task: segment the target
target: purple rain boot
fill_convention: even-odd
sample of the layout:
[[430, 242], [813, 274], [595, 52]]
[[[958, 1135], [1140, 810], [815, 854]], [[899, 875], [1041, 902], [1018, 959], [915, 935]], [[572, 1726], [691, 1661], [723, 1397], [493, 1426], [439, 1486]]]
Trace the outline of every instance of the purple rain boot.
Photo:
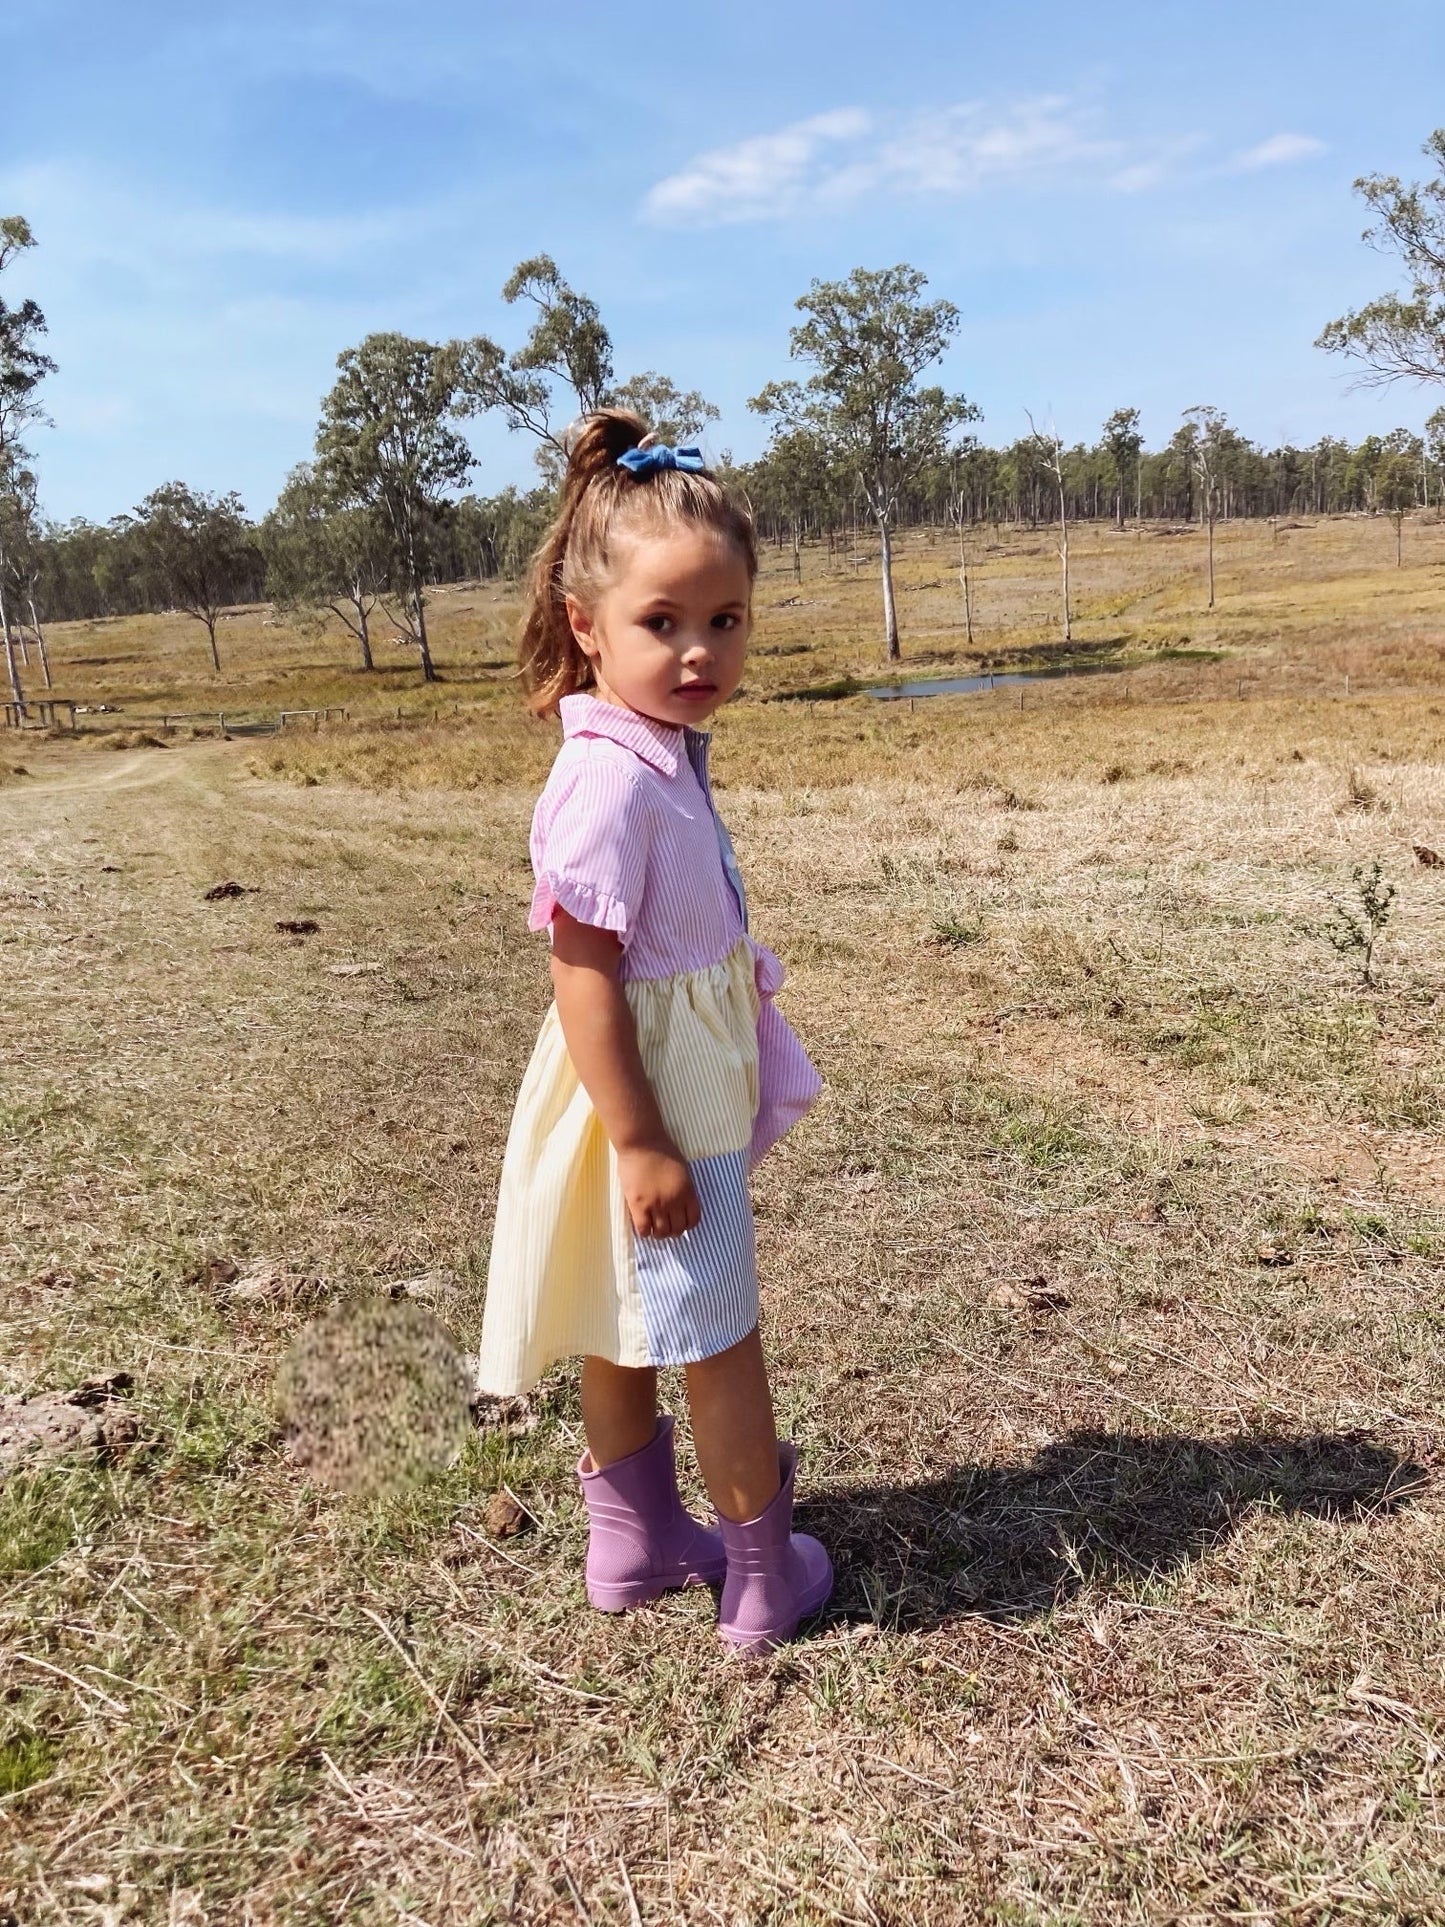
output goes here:
[[833, 1568], [827, 1551], [813, 1536], [791, 1533], [797, 1448], [789, 1441], [779, 1445], [781, 1483], [780, 1492], [756, 1520], [740, 1523], [717, 1516], [728, 1563], [718, 1627], [723, 1639], [740, 1652], [763, 1652], [791, 1639], [800, 1621], [821, 1609], [833, 1591]]
[[651, 1443], [603, 1469], [589, 1469], [590, 1454], [584, 1454], [577, 1467], [590, 1522], [585, 1582], [590, 1603], [599, 1610], [616, 1613], [652, 1600], [667, 1591], [691, 1585], [719, 1583], [727, 1563], [719, 1534], [697, 1523], [683, 1507], [676, 1483], [672, 1415], [661, 1415]]

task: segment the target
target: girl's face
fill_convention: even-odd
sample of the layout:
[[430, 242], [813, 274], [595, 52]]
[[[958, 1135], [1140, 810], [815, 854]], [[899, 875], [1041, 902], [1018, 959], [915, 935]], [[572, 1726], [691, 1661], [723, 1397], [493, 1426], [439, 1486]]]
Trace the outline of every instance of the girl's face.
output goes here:
[[734, 543], [712, 531], [684, 525], [625, 538], [612, 580], [589, 611], [569, 594], [565, 604], [574, 636], [594, 667], [598, 696], [670, 725], [700, 726], [734, 693], [740, 681], [750, 627], [751, 582], [746, 562]]

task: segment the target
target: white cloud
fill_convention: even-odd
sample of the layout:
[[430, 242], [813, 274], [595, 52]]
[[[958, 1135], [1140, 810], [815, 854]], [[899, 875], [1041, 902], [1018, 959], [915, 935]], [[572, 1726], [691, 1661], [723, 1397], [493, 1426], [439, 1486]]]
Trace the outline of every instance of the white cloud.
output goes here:
[[668, 225], [702, 225], [772, 218], [792, 210], [818, 188], [827, 171], [813, 165], [830, 145], [864, 139], [872, 129], [870, 116], [858, 109], [837, 109], [793, 124], [774, 134], [755, 137], [702, 154], [683, 171], [653, 186], [644, 201], [644, 212], [654, 221]]
[[1326, 143], [1312, 136], [1283, 132], [1270, 137], [1236, 157], [1234, 164], [1238, 169], [1250, 171], [1268, 167], [1289, 164], [1316, 156], [1326, 150]]
[[1109, 185], [1119, 193], [1134, 194], [1144, 192], [1161, 184], [1168, 174], [1168, 164], [1161, 160], [1153, 160], [1127, 165], [1109, 177]]
[[1068, 172], [1116, 170], [1112, 184], [1132, 192], [1164, 176], [1164, 159], [1132, 156], [1122, 143], [1096, 132], [1093, 111], [1068, 96], [1049, 95], [1007, 102], [974, 101], [922, 112], [883, 123], [859, 109], [839, 109], [701, 155], [681, 171], [656, 184], [643, 200], [642, 215], [656, 224], [697, 227], [783, 218], [797, 213], [843, 209], [870, 197], [960, 197], [1000, 182], [1038, 180]]

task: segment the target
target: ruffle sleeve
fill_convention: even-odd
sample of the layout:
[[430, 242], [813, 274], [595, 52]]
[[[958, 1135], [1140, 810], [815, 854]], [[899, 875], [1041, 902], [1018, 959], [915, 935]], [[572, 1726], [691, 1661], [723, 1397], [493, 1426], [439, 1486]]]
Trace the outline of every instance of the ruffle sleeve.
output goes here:
[[589, 758], [543, 792], [534, 820], [530, 851], [536, 880], [529, 917], [529, 929], [549, 928], [559, 907], [580, 922], [615, 933], [625, 949], [636, 927], [645, 888], [650, 838], [650, 812], [646, 796], [628, 770], [602, 758]]

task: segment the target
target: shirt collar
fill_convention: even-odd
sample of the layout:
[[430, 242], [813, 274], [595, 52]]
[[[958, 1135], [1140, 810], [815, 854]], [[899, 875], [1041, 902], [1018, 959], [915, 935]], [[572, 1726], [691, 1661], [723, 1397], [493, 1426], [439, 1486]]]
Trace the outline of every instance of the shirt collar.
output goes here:
[[608, 739], [623, 745], [669, 779], [676, 775], [687, 737], [697, 733], [660, 722], [627, 708], [582, 692], [564, 696], [558, 705], [565, 739], [579, 736]]

